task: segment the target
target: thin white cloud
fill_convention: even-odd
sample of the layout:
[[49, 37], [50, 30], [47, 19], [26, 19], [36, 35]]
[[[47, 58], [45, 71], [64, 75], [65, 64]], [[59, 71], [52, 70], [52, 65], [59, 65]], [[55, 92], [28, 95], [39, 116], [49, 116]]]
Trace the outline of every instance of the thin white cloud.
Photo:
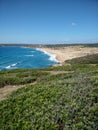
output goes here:
[[77, 24], [74, 22], [71, 23], [72, 26], [76, 26]]

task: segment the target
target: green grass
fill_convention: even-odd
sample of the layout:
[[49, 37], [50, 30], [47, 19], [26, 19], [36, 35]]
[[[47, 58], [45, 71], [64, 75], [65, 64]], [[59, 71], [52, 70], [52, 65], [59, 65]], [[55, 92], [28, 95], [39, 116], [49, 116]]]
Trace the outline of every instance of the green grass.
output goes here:
[[[19, 70], [3, 71], [0, 72], [0, 84], [6, 83], [5, 84], [1, 86], [4, 87], [4, 85], [11, 84], [24, 84], [30, 82], [35, 82], [36, 80], [36, 84], [32, 85], [26, 85], [26, 86], [15, 91], [10, 94], [7, 99], [0, 101], [0, 130], [97, 130], [98, 128], [98, 66], [96, 61], [96, 63], [92, 65], [92, 62], [82, 64], [84, 63], [77, 62], [77, 64], [73, 64], [69, 66], [51, 67], [50, 68], [34, 70], [30, 69]], [[50, 74], [51, 71], [60, 71], [64, 72], [68, 71], [68, 73], [62, 73], [55, 75]], [[70, 72], [73, 71], [73, 73]]]

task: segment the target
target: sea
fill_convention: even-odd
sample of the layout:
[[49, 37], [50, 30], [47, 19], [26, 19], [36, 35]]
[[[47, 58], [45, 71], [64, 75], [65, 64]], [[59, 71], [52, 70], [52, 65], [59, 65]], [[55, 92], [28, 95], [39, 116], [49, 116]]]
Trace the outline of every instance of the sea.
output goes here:
[[21, 46], [1, 46], [0, 49], [0, 70], [8, 70], [12, 69], [27, 68], [45, 68], [53, 65], [54, 64], [58, 63], [59, 62], [56, 58], [56, 55], [54, 54], [49, 53], [45, 51], [43, 51], [37, 48], [19, 47]]

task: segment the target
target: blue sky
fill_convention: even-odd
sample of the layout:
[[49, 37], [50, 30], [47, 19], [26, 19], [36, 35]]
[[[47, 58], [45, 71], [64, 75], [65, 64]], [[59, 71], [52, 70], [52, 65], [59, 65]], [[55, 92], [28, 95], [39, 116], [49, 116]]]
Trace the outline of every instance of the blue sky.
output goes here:
[[0, 43], [77, 43], [98, 42], [98, 0], [0, 0]]

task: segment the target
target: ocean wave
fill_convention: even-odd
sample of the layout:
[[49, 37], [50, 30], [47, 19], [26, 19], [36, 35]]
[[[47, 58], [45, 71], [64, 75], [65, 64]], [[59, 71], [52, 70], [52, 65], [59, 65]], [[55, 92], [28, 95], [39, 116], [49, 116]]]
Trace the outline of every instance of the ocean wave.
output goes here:
[[56, 54], [52, 54], [46, 51], [42, 50], [38, 48], [35, 49], [39, 51], [40, 51], [49, 56], [49, 60], [57, 63], [59, 63], [61, 62], [57, 60], [57, 58]]
[[9, 68], [14, 67], [18, 64], [16, 63], [10, 65], [5, 67], [7, 69], [11, 69]]
[[30, 51], [32, 53], [36, 51]]
[[49, 59], [50, 60], [58, 63], [60, 62], [56, 59], [56, 55], [54, 54], [52, 54]]
[[35, 56], [33, 54], [31, 55], [24, 55], [27, 56]]
[[9, 66], [5, 67], [6, 69], [10, 69], [11, 68], [10, 64]]
[[43, 52], [42, 51], [42, 50], [38, 48], [35, 48], [35, 50]]
[[[56, 60], [56, 55], [54, 54], [49, 53], [46, 51], [41, 50], [41, 48], [37, 49], [33, 48], [21, 49], [21, 47], [4, 47], [6, 48], [1, 48], [2, 50], [2, 53], [1, 53], [0, 54], [0, 70], [7, 70], [21, 68], [41, 68], [50, 66], [58, 62], [57, 58]], [[15, 54], [12, 53], [15, 52]], [[1, 51], [0, 49], [0, 52], [1, 52]]]

